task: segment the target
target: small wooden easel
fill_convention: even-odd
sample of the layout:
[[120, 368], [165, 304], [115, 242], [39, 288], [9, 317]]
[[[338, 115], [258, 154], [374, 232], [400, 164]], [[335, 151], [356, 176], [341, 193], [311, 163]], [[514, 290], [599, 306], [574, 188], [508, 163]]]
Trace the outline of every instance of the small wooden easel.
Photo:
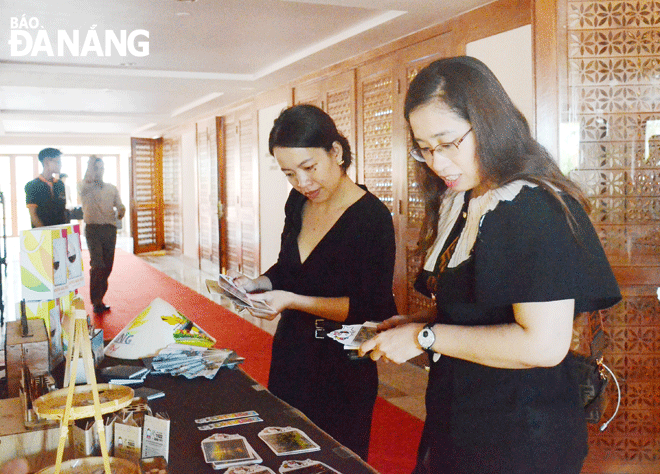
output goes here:
[[[105, 474], [112, 474], [110, 458], [108, 452], [102, 415], [116, 411], [129, 405], [133, 398], [133, 390], [129, 387], [105, 384], [97, 385], [92, 351], [87, 322], [87, 314], [82, 300], [77, 297], [71, 302], [71, 311], [67, 313], [68, 319], [67, 329], [69, 340], [69, 346], [67, 350], [64, 383], [64, 388], [45, 395], [35, 401], [34, 408], [38, 415], [44, 418], [61, 420], [59, 441], [56, 462], [53, 472], [48, 468], [42, 472], [59, 474], [62, 467], [64, 449], [68, 435], [70, 421], [83, 418], [94, 417], [97, 429]], [[76, 387], [75, 383], [78, 363], [81, 351], [88, 385]], [[90, 394], [94, 404], [90, 403]], [[125, 464], [123, 459], [120, 464]], [[102, 403], [100, 393], [103, 397]]]

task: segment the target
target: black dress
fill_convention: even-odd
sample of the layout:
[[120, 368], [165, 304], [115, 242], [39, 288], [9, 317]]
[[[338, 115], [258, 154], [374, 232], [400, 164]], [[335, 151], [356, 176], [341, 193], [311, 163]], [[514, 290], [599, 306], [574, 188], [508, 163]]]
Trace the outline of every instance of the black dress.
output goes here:
[[[569, 371], [569, 357], [555, 367], [513, 370], [494, 368], [445, 356], [432, 364], [426, 398], [427, 414], [415, 472], [449, 473], [556, 474], [578, 474], [587, 452], [587, 428], [576, 382]], [[618, 287], [594, 229], [583, 209], [572, 198], [565, 199], [576, 220], [577, 241], [572, 233], [559, 203], [543, 188], [523, 186], [515, 199], [499, 202], [493, 210], [484, 213], [472, 250], [465, 260], [439, 274], [436, 296], [438, 311], [437, 322], [467, 326], [505, 324], [514, 322], [512, 303], [535, 302], [575, 299], [575, 313], [599, 310], [612, 305], [621, 299]], [[423, 291], [427, 273], [422, 271], [415, 287]]]
[[[385, 205], [368, 192], [346, 210], [305, 260], [301, 264], [297, 240], [302, 224], [302, 212], [306, 197], [292, 189], [285, 208], [286, 216], [278, 262], [264, 274], [271, 280], [274, 289], [284, 290], [303, 295], [323, 297], [349, 297], [349, 314], [344, 324], [358, 324], [368, 321], [381, 321], [397, 313], [392, 293], [392, 286], [395, 255], [395, 239], [391, 215]], [[274, 394], [298, 409], [338, 441], [366, 459], [368, 450], [372, 412], [377, 393], [378, 379], [376, 365], [369, 359], [351, 360], [341, 344], [328, 338], [315, 339], [315, 322], [319, 317], [299, 311], [284, 310], [274, 336], [268, 389]]]

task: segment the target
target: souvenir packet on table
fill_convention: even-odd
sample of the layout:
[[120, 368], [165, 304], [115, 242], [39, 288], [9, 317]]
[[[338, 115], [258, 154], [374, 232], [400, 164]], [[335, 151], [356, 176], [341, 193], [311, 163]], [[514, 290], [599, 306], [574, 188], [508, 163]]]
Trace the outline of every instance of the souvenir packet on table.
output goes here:
[[142, 451], [142, 457], [151, 457], [162, 456], [168, 462], [169, 450], [170, 420], [166, 413], [157, 413], [154, 415], [145, 414], [143, 426]]
[[221, 349], [197, 347], [178, 344], [171, 344], [160, 351], [149, 361], [153, 371], [157, 373], [168, 373], [172, 375], [181, 375], [187, 378], [204, 377], [211, 379], [214, 377], [220, 368], [225, 367], [233, 368], [244, 359], [237, 356], [234, 351], [227, 349]]
[[[72, 429], [72, 438], [75, 452], [77, 457], [96, 456], [101, 456], [100, 442], [96, 422], [93, 418], [75, 419]], [[102, 419], [105, 430], [106, 446], [109, 453], [112, 453], [113, 445], [115, 416], [112, 412], [103, 416]]]
[[141, 399], [134, 399], [131, 404], [117, 412], [114, 428], [114, 456], [130, 460], [137, 462], [142, 457], [142, 430], [144, 423], [145, 415], [151, 415], [151, 410], [147, 403]]
[[134, 390], [134, 396], [146, 400], [152, 400], [164, 397], [166, 392], [157, 389], [146, 387], [140, 387], [135, 389]]
[[289, 474], [287, 473], [296, 474], [341, 474], [340, 472], [333, 469], [319, 461], [309, 459], [305, 460], [288, 460], [283, 462], [278, 470], [280, 474]]
[[318, 451], [320, 450], [320, 446], [310, 439], [304, 432], [297, 428], [289, 427], [266, 427], [258, 435], [261, 440], [278, 456]]

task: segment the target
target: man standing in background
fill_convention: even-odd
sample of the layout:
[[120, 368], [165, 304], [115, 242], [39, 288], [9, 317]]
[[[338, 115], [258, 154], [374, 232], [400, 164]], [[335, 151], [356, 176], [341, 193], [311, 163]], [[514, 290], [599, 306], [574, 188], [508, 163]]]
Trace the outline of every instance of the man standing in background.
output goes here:
[[54, 148], [45, 148], [39, 152], [38, 158], [42, 165], [43, 171], [39, 176], [25, 185], [26, 199], [26, 204], [30, 213], [32, 228], [68, 223], [65, 210], [66, 202], [65, 186], [55, 175], [59, 175], [61, 168], [61, 152]]
[[85, 226], [85, 234], [90, 255], [90, 296], [94, 313], [101, 314], [111, 309], [102, 302], [108, 287], [108, 279], [112, 271], [117, 235], [117, 220], [122, 219], [125, 213], [125, 208], [121, 201], [117, 188], [112, 184], [103, 182], [104, 166], [102, 159], [96, 156], [90, 156], [86, 172], [80, 188]]

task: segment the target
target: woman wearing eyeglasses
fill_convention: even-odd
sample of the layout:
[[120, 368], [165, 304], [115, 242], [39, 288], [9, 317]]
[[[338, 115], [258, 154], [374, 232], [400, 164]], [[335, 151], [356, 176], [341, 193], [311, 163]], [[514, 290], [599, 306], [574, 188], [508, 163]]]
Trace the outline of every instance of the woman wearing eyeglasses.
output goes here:
[[362, 345], [360, 352], [401, 363], [428, 350], [431, 367], [426, 397], [427, 414], [415, 473], [579, 474], [587, 449], [587, 428], [576, 381], [572, 378], [567, 356], [572, 336], [573, 320], [577, 313], [605, 308], [621, 299], [618, 287], [587, 213], [588, 201], [577, 186], [562, 174], [550, 155], [531, 137], [528, 124], [490, 70], [481, 62], [468, 56], [438, 60], [422, 70], [410, 84], [404, 111], [413, 139], [412, 157], [420, 163], [426, 211], [418, 247], [427, 257], [414, 287], [435, 300], [436, 308], [419, 314], [395, 316], [381, 324], [379, 335]]

